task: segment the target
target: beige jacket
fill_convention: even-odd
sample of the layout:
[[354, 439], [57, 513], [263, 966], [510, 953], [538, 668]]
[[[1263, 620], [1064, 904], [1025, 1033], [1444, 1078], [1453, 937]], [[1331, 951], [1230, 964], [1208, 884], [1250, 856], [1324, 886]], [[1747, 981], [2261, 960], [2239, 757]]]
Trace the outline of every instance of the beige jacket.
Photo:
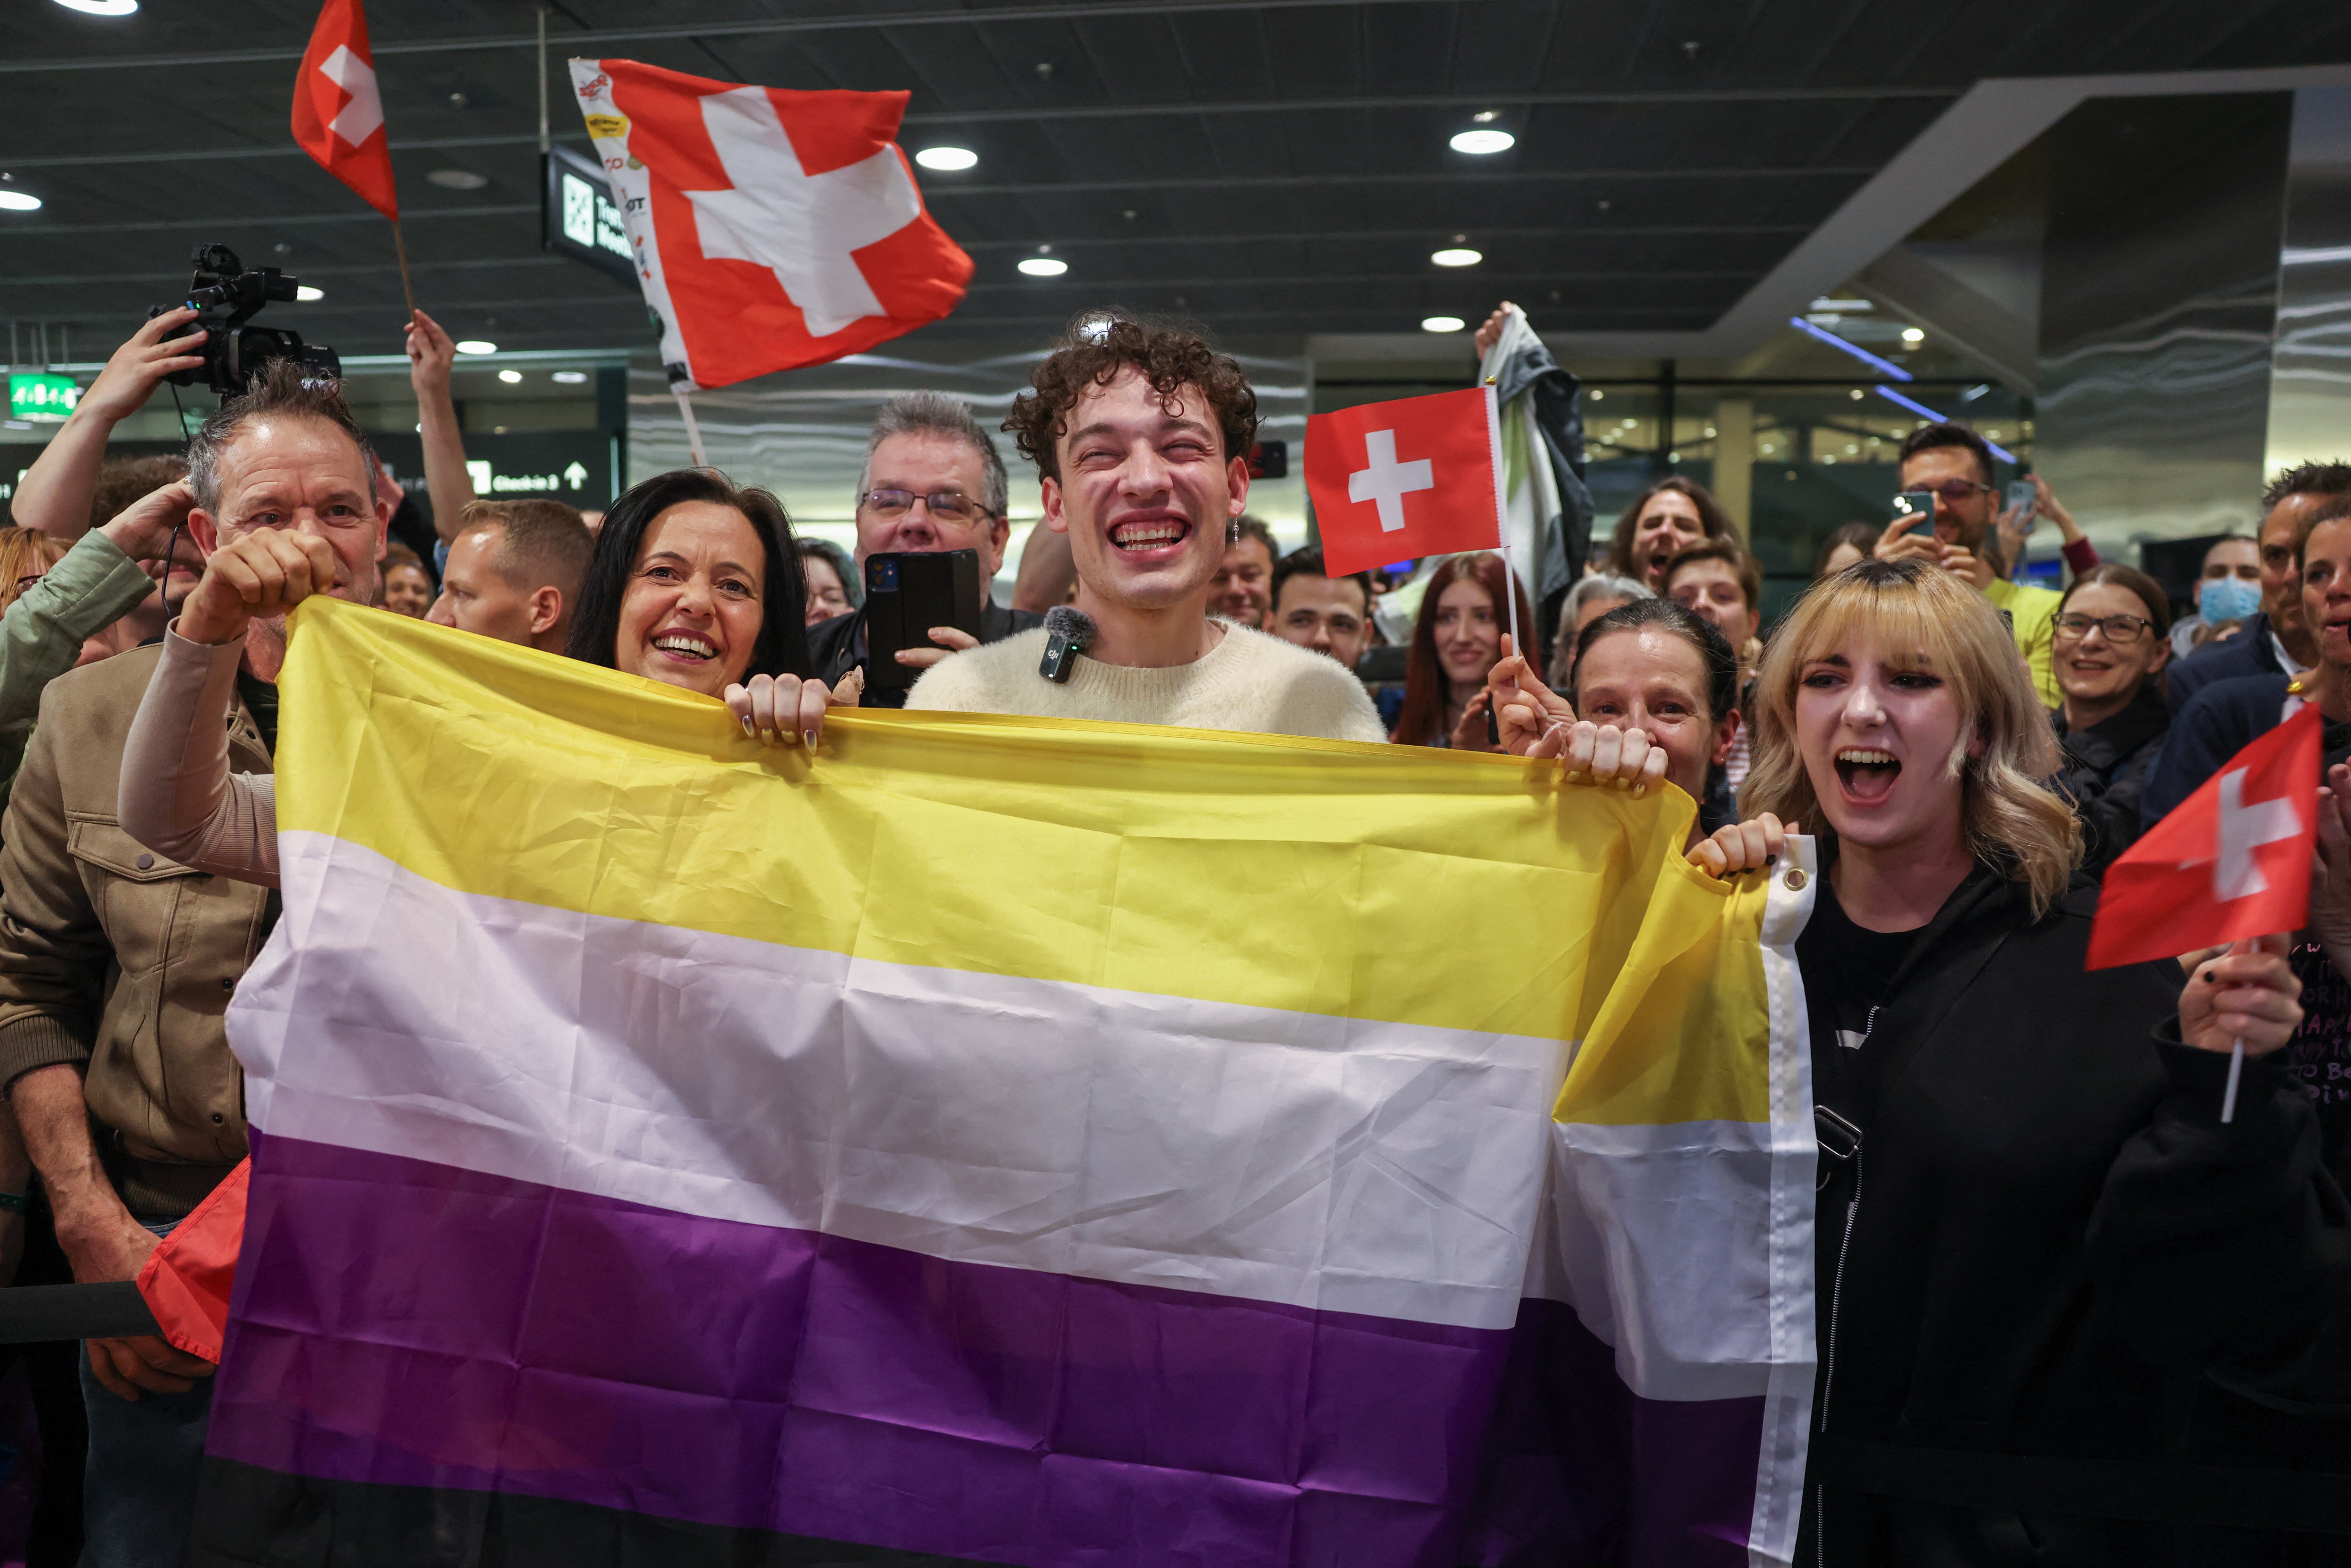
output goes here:
[[[0, 832], [0, 1083], [54, 1062], [86, 1063], [88, 1107], [107, 1134], [101, 1146], [126, 1205], [143, 1217], [183, 1215], [247, 1153], [240, 1072], [228, 1050], [222, 1019], [235, 988], [264, 940], [272, 895], [266, 889], [204, 873], [148, 851], [120, 827], [116, 800], [126, 737], [160, 652], [147, 646], [64, 675], [50, 685]], [[267, 773], [271, 761], [254, 722], [239, 703], [226, 720], [233, 769]]]

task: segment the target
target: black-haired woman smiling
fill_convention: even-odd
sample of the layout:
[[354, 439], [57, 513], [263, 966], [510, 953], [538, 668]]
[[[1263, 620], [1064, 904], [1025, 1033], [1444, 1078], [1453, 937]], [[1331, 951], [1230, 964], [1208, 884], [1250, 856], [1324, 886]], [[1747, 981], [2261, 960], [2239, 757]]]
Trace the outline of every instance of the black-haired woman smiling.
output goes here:
[[724, 699], [747, 734], [814, 746], [831, 695], [814, 678], [805, 634], [806, 591], [799, 556], [782, 505], [767, 490], [737, 487], [710, 469], [680, 469], [633, 486], [611, 506], [600, 530], [566, 651], [570, 657]]

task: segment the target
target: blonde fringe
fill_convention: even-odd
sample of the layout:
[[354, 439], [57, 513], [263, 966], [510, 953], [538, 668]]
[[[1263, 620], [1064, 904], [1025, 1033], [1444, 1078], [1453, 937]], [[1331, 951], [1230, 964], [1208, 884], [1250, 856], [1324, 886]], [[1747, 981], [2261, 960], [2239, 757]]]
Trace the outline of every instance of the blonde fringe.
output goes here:
[[1755, 682], [1751, 769], [1739, 798], [1742, 819], [1769, 811], [1795, 830], [1834, 841], [1794, 740], [1793, 701], [1802, 664], [1863, 630], [1917, 651], [1949, 685], [1962, 711], [1976, 714], [1983, 754], [1969, 759], [1964, 737], [1950, 764], [1962, 783], [1962, 835], [1978, 860], [2010, 867], [2028, 887], [2036, 921], [2063, 895], [2085, 852], [2079, 824], [2068, 802], [2038, 781], [2056, 772], [2060, 758], [2053, 729], [2004, 624], [1987, 600], [1938, 568], [1865, 562], [1816, 584], [1800, 600], [1768, 647]]

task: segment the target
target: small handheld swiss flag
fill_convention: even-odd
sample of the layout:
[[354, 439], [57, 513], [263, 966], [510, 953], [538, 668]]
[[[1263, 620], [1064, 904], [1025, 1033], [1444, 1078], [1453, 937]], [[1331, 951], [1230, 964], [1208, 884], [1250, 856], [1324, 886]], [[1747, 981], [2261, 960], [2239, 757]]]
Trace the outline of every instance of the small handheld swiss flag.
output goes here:
[[788, 90], [698, 78], [624, 59], [570, 61], [576, 97], [622, 212], [649, 309], [660, 323], [663, 359], [675, 385], [708, 389], [859, 351], [945, 317], [962, 300], [974, 264], [928, 214], [896, 136], [910, 93]]
[[326, 0], [298, 74], [291, 119], [294, 140], [322, 167], [392, 220], [399, 216], [383, 116], [360, 0]]
[[1411, 558], [1497, 548], [1501, 539], [1498, 497], [1501, 492], [1499, 424], [1494, 390], [1484, 387], [1362, 405], [1309, 418], [1303, 467], [1328, 570], [1338, 577]]
[[2168, 957], [2249, 937], [2296, 930], [2305, 922], [2315, 834], [2322, 720], [2316, 704], [2309, 704], [2232, 758], [2215, 776], [2140, 838], [2106, 872], [2088, 950], [2088, 968]]

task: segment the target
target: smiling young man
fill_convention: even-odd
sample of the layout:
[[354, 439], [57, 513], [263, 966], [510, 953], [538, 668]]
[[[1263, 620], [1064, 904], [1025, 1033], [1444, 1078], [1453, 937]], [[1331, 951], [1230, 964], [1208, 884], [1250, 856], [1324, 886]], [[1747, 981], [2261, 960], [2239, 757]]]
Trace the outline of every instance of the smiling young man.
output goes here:
[[919, 680], [908, 708], [1036, 715], [1376, 741], [1385, 737], [1364, 687], [1334, 661], [1207, 613], [1235, 522], [1245, 509], [1256, 401], [1238, 364], [1187, 332], [1090, 318], [1032, 372], [1032, 391], [1015, 401], [1007, 427], [1040, 470], [1047, 525], [1068, 537], [1080, 580], [1075, 607], [1093, 622], [1093, 639], [1063, 683], [1039, 672], [1047, 635], [1040, 628], [946, 658]]

